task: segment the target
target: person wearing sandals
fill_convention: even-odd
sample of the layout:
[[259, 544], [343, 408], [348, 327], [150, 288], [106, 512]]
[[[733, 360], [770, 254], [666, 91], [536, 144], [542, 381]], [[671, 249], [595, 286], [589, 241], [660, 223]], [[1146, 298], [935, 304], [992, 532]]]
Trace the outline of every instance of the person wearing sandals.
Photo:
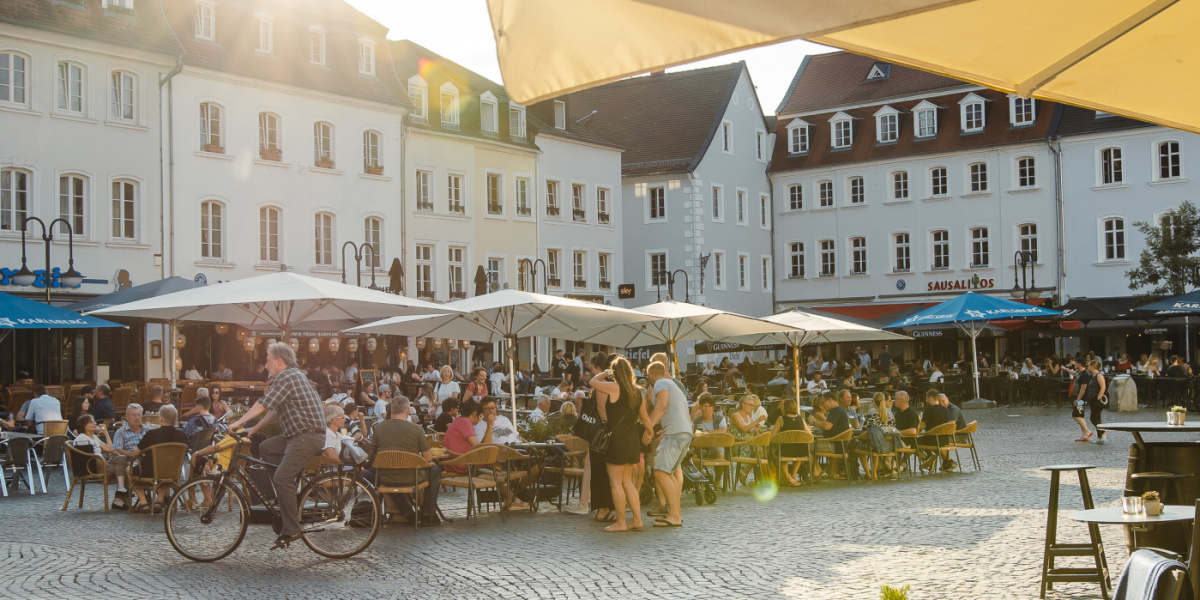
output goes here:
[[1096, 439], [1091, 443], [1102, 444], [1106, 443], [1105, 431], [1099, 429], [1099, 425], [1102, 421], [1101, 415], [1105, 407], [1104, 398], [1107, 391], [1107, 382], [1101, 370], [1102, 364], [1099, 360], [1094, 360], [1085, 366], [1089, 377], [1083, 388], [1079, 393], [1079, 399], [1083, 400], [1090, 409], [1090, 420], [1096, 431]]
[[[756, 405], [757, 397], [751, 394], [746, 394], [740, 400], [740, 409], [733, 413], [730, 422], [731, 426], [729, 430], [737, 441], [743, 441], [752, 438], [760, 433], [760, 427], [765, 423], [767, 418], [765, 414], [756, 416]], [[754, 457], [754, 449], [746, 446], [735, 446], [732, 450], [734, 456], [750, 458]], [[737, 477], [742, 485], [746, 485], [746, 477], [749, 470], [748, 466], [741, 465]]]
[[[589, 448], [584, 467], [587, 486], [581, 495], [586, 495], [590, 501], [590, 509], [596, 511], [596, 520], [603, 522], [616, 522], [612, 492], [612, 488], [604, 455]], [[586, 438], [590, 442], [593, 436], [599, 433], [607, 421], [608, 394], [596, 388], [593, 394], [593, 399], [585, 399], [580, 419], [593, 425], [586, 430]], [[596, 353], [591, 360], [594, 374], [602, 372], [617, 358], [615, 354]], [[578, 506], [573, 512], [588, 512], [580, 510], [586, 506]], [[578, 433], [585, 433], [581, 426]], [[581, 497], [581, 505], [586, 504]]]
[[1091, 374], [1089, 370], [1083, 368], [1079, 359], [1071, 359], [1071, 364], [1075, 369], [1073, 388], [1076, 397], [1072, 400], [1072, 409], [1071, 418], [1079, 425], [1081, 432], [1081, 436], [1074, 441], [1087, 443], [1094, 434], [1088, 426], [1085, 420], [1085, 409], [1087, 404], [1083, 397], [1087, 384], [1091, 378]]
[[661, 423], [663, 434], [655, 453], [653, 473], [658, 488], [662, 491], [668, 507], [668, 515], [655, 520], [655, 527], [682, 527], [681, 500], [683, 477], [681, 466], [692, 439], [691, 425], [685, 392], [670, 376], [666, 364], [662, 362], [652, 362], [647, 369], [648, 378], [653, 388], [654, 402], [653, 412], [648, 414], [644, 402], [639, 411], [645, 431], [641, 440], [646, 445], [654, 438], [654, 425]]
[[[800, 413], [798, 401], [794, 398], [785, 398], [781, 404], [781, 413], [773, 426], [771, 433], [773, 437], [782, 431], [804, 431], [811, 434], [811, 430]], [[802, 444], [780, 444], [778, 450], [782, 458], [796, 458], [808, 456], [808, 449]], [[799, 460], [790, 463], [782, 469], [787, 481], [786, 485], [793, 487], [801, 485], [797, 478], [798, 473], [802, 464]]]
[[[641, 427], [637, 422], [639, 415], [644, 409], [642, 390], [635, 382], [632, 366], [624, 356], [617, 356], [606, 370], [599, 372], [590, 382], [591, 387], [607, 397], [605, 408], [608, 419], [607, 429], [612, 432], [609, 446], [604, 458], [610, 481], [616, 521], [603, 529], [607, 532], [642, 531], [644, 526], [642, 520], [638, 485], [633, 479], [634, 468], [641, 459]], [[626, 523], [626, 505], [632, 510], [633, 524]]]
[[[175, 426], [178, 418], [178, 413], [174, 406], [168, 404], [161, 407], [159, 411], [160, 424], [158, 428], [150, 430], [142, 437], [132, 458], [140, 463], [131, 468], [132, 477], [154, 477], [153, 452], [152, 447], [158, 444], [169, 443], [179, 443], [187, 445], [188, 441], [187, 435]], [[140, 503], [133, 508], [133, 512], [146, 512], [150, 510], [147, 498], [142, 490], [134, 490]], [[161, 506], [164, 487], [155, 491], [156, 512]]]

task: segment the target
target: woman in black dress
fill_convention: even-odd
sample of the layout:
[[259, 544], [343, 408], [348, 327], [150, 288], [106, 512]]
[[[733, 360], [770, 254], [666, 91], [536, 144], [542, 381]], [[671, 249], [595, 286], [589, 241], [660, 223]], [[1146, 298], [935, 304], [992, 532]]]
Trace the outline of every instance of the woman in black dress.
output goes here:
[[[604, 455], [589, 449], [584, 468], [588, 475], [588, 484], [585, 488], [587, 493], [581, 501], [586, 505], [587, 496], [590, 495], [590, 507], [597, 512], [596, 520], [606, 522], [615, 521], [616, 517], [613, 511], [613, 501], [610, 481]], [[585, 399], [580, 420], [586, 423], [597, 423], [602, 425], [586, 427], [577, 426], [577, 435], [591, 441], [591, 436], [600, 431], [607, 420], [608, 395], [596, 389], [591, 399]], [[617, 355], [596, 353], [590, 361], [594, 372], [599, 373], [605, 371]]]
[[[785, 398], [781, 403], [781, 412], [772, 429], [772, 437], [782, 431], [804, 431], [811, 434], [812, 432], [799, 409], [799, 402], [793, 398]], [[808, 448], [803, 444], [779, 444], [778, 451], [781, 457], [789, 458], [808, 457]], [[802, 462], [794, 462], [783, 468], [788, 486], [800, 486], [797, 475]]]
[[[641, 531], [643, 527], [638, 486], [633, 479], [634, 468], [640, 461], [642, 428], [638, 423], [639, 413], [643, 400], [641, 390], [635, 383], [631, 364], [622, 356], [617, 356], [611, 363], [608, 370], [599, 372], [591, 381], [591, 388], [607, 396], [605, 407], [607, 415], [607, 425], [612, 434], [605, 461], [610, 481], [616, 522], [603, 529], [607, 532]], [[627, 503], [634, 517], [632, 524], [627, 524], [625, 511]]]

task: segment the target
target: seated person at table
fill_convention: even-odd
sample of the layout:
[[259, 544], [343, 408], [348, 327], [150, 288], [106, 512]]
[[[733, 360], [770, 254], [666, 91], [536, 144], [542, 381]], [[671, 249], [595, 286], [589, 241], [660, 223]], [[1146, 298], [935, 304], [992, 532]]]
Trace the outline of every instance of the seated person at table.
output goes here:
[[572, 381], [565, 379], [550, 391], [550, 397], [555, 400], [566, 400], [572, 392]]
[[426, 383], [420, 385], [420, 389], [414, 402], [414, 409], [422, 417], [422, 421], [434, 418], [441, 414], [442, 407], [435, 392], [432, 384]]
[[805, 375], [810, 378], [811, 378], [814, 373], [821, 371], [822, 363], [821, 357], [819, 355], [815, 355], [808, 363], [805, 370]]
[[823, 376], [821, 372], [816, 372], [808, 383], [807, 386], [807, 390], [812, 393], [820, 393], [828, 390], [828, 384], [823, 380]]
[[[949, 422], [953, 421], [947, 408], [941, 405], [940, 394], [936, 389], [931, 389], [926, 392], [926, 406], [923, 413], [919, 430], [925, 431]], [[921, 460], [922, 469], [930, 470], [938, 458], [936, 452], [924, 451], [924, 456]], [[934, 445], [938, 443], [937, 436], [922, 435], [919, 439], [920, 445]], [[956, 466], [947, 454], [943, 457], [943, 470], [953, 470]], [[950, 441], [944, 438], [940, 441], [945, 444]]]
[[[551, 402], [550, 398], [544, 394], [538, 396], [535, 410], [533, 410], [527, 419], [529, 423], [544, 421], [548, 418], [550, 412]], [[563, 405], [568, 404], [568, 402], [564, 402]]]
[[[1149, 358], [1148, 362], [1143, 370], [1145, 375], [1156, 376], [1160, 376], [1161, 374], [1159, 362], [1159, 357], [1155, 354], [1151, 354]], [[1087, 362], [1080, 361], [1082, 366], [1086, 366]]]
[[934, 363], [932, 372], [928, 379], [929, 383], [939, 384], [944, 382], [943, 365], [936, 363]]
[[393, 389], [391, 385], [387, 384], [380, 384], [378, 387], [378, 397], [374, 406], [366, 412], [370, 415], [381, 421], [385, 418], [387, 405], [392, 401], [393, 395]]
[[58, 399], [46, 394], [46, 386], [42, 384], [36, 384], [33, 388], [33, 398], [26, 403], [18, 413], [17, 422], [30, 421], [35, 422], [35, 431], [39, 434], [44, 434], [44, 421], [57, 421], [62, 420], [61, 404]]
[[216, 419], [210, 414], [211, 404], [211, 399], [206, 395], [197, 397], [195, 410], [196, 414], [185, 423], [184, 432], [188, 439], [189, 446], [193, 451], [198, 450], [196, 436], [198, 432], [205, 430], [214, 430], [216, 426]]
[[459, 403], [457, 399], [450, 398], [441, 404], [441, 412], [434, 421], [433, 430], [440, 433], [447, 433], [448, 429], [451, 425], [459, 416]]
[[[147, 431], [138, 443], [132, 458], [138, 462], [131, 471], [133, 477], [154, 477], [153, 451], [152, 447], [159, 444], [168, 443], [175, 443], [188, 444], [187, 435], [181, 430], [175, 427], [178, 416], [177, 410], [172, 405], [165, 405], [159, 410], [160, 422], [160, 427]], [[142, 490], [135, 490], [140, 504], [134, 508], [134, 512], [144, 512], [149, 510], [147, 499]], [[156, 491], [155, 501], [157, 505], [162, 502], [164, 491], [170, 491], [165, 485]]]
[[[401, 396], [394, 399], [385, 410], [385, 420], [377, 424], [371, 435], [371, 445], [375, 453], [388, 450], [397, 450], [420, 455], [428, 461], [432, 461], [431, 449], [422, 428], [410, 421], [411, 404], [408, 398]], [[431, 470], [417, 470], [419, 481], [430, 481], [421, 502], [422, 514], [420, 518], [423, 524], [434, 526], [440, 523], [437, 517], [437, 504], [440, 485], [440, 468], [435, 463]], [[378, 475], [378, 483], [384, 486], [409, 486], [413, 484], [413, 469], [381, 471]], [[384, 494], [385, 512], [396, 513], [411, 523], [415, 516], [411, 505], [407, 502], [396, 502], [391, 494]], [[367, 479], [375, 482], [376, 474], [371, 472]]]
[[203, 379], [193, 363], [188, 370], [187, 369], [183, 375], [182, 379], [189, 380], [199, 380]]
[[1026, 358], [1020, 370], [1022, 376], [1040, 376], [1041, 372], [1031, 358]]
[[[67, 421], [69, 425], [78, 419], [78, 417], [89, 412], [94, 393], [92, 386], [85, 386], [84, 393], [77, 397], [72, 402], [72, 407], [70, 413], [64, 416]], [[73, 430], [69, 433], [78, 433]]]
[[341, 439], [340, 429], [345, 425], [346, 418], [343, 406], [335, 402], [331, 402], [323, 406], [324, 418], [326, 422], [325, 441], [321, 456], [324, 460], [333, 461], [340, 461]]
[[[832, 392], [827, 392], [821, 395], [819, 405], [825, 412], [820, 420], [815, 420], [814, 425], [817, 429], [821, 430], [823, 438], [832, 438], [850, 429], [849, 414], [840, 406], [839, 402]], [[817, 452], [838, 452], [842, 450], [841, 443], [830, 442], [818, 438], [816, 448]], [[835, 479], [845, 479], [846, 474], [840, 461], [830, 461], [830, 470]], [[853, 456], [853, 448], [846, 448], [848, 452]], [[853, 442], [846, 442], [847, 445]]]
[[559, 411], [550, 413], [547, 418], [549, 429], [551, 435], [558, 435], [566, 433], [572, 433], [573, 427], [578, 417], [579, 411], [579, 406], [582, 402], [580, 395], [582, 391], [576, 393], [576, 397], [580, 402], [565, 402], [561, 405]]
[[[73, 443], [77, 447], [90, 444], [93, 452], [103, 460], [105, 453], [114, 454], [106, 428], [98, 426], [94, 417], [89, 414], [84, 414], [77, 419], [76, 425], [79, 432]], [[115, 455], [105, 463], [105, 469], [109, 477], [114, 477], [117, 483], [117, 491], [113, 507], [115, 509], [123, 508], [128, 493], [125, 487], [126, 469], [128, 462], [127, 456]]]
[[916, 435], [920, 424], [920, 416], [910, 403], [909, 394], [904, 391], [900, 391], [895, 394], [893, 399], [894, 405], [893, 413], [895, 416], [895, 426], [903, 435]]
[[774, 379], [770, 380], [767, 384], [768, 386], [775, 385], [787, 385], [790, 380], [786, 377], [785, 377], [783, 372], [778, 373]]
[[355, 404], [346, 404], [341, 406], [345, 417], [344, 426], [347, 430], [347, 434], [356, 441], [362, 440], [367, 431], [365, 417]]
[[1133, 369], [1133, 363], [1129, 359], [1128, 354], [1122, 353], [1115, 367], [1118, 372], [1127, 372]]
[[1190, 367], [1184, 362], [1183, 358], [1177, 355], [1171, 356], [1171, 365], [1167, 368], [1166, 375], [1169, 377], [1186, 377], [1190, 376]]
[[[706, 393], [700, 395], [697, 400], [697, 408], [693, 415], [693, 430], [698, 432], [698, 436], [708, 433], [726, 433], [728, 429], [728, 423], [724, 414], [719, 411], [715, 410], [715, 400], [710, 394]], [[724, 458], [724, 448], [703, 448], [703, 459], [719, 459]]]
[[[774, 423], [772, 430], [772, 437], [783, 431], [790, 431], [797, 430], [811, 433], [810, 428], [801, 415], [798, 400], [791, 398], [786, 398], [781, 403], [781, 413]], [[804, 457], [808, 456], [808, 451], [803, 444], [781, 444], [778, 449], [781, 457], [792, 458]], [[798, 461], [789, 464], [783, 471], [789, 486], [798, 486], [797, 474], [802, 463]], [[818, 468], [815, 473], [821, 474]]]
[[486, 430], [491, 429], [491, 441], [485, 443], [506, 444], [514, 444], [522, 442], [516, 428], [506, 415], [499, 414], [495, 398], [489, 397], [483, 399], [480, 404], [484, 418], [475, 425], [476, 438], [481, 440], [485, 438]]
[[111, 399], [111, 388], [106, 384], [100, 384], [96, 386], [95, 395], [88, 412], [100, 422], [113, 419], [115, 417], [114, 410]]
[[842, 380], [841, 385], [842, 388], [852, 389], [856, 389], [857, 372], [856, 374], [857, 368], [852, 373], [848, 375]]
[[213, 378], [219, 380], [233, 380], [233, 371], [227, 367], [222, 363], [218, 363], [216, 369], [213, 374]]
[[889, 367], [889, 376], [884, 389], [893, 392], [900, 389], [902, 385], [898, 366], [894, 365]]
[[508, 377], [502, 364], [496, 361], [493, 366], [492, 372], [488, 377], [493, 395], [498, 394], [501, 390], [505, 390]]
[[159, 385], [153, 385], [149, 389], [148, 399], [140, 403], [144, 412], [148, 414], [158, 413], [165, 404], [163, 387]]
[[[458, 417], [449, 427], [443, 440], [443, 446], [449, 451], [455, 454], [465, 454], [479, 444], [492, 444], [497, 443], [493, 436], [493, 430], [496, 417], [495, 413], [485, 416], [483, 406], [473, 401], [466, 401], [461, 408], [462, 416]], [[528, 509], [528, 505], [516, 498], [505, 482], [500, 471], [495, 469], [496, 480], [500, 494], [509, 509], [516, 510]], [[445, 469], [447, 473], [462, 474], [468, 472], [466, 467], [448, 465]], [[476, 435], [477, 427], [482, 425], [485, 433], [481, 436]], [[492, 410], [496, 409], [494, 399], [491, 403]]]

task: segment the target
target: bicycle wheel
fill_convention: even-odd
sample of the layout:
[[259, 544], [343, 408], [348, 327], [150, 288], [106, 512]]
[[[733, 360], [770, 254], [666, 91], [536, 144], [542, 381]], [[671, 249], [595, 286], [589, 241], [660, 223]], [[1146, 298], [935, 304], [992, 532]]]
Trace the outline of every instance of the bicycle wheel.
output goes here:
[[164, 519], [165, 528], [168, 539], [176, 551], [191, 560], [199, 562], [212, 562], [226, 557], [238, 547], [244, 538], [249, 522], [249, 504], [244, 494], [227, 481], [218, 485], [218, 477], [201, 477], [184, 484], [169, 500]]
[[298, 500], [301, 517], [302, 538], [306, 545], [316, 553], [329, 558], [347, 558], [360, 552], [371, 544], [382, 525], [382, 513], [380, 499], [366, 482], [344, 473], [331, 473], [313, 478], [301, 491]]

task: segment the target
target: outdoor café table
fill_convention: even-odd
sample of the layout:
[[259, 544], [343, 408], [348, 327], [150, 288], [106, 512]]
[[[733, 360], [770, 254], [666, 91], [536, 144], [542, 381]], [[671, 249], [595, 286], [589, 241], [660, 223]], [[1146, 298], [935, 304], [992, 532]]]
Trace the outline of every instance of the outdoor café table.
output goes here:
[[1103, 423], [1096, 426], [1101, 430], [1130, 432], [1139, 448], [1145, 448], [1146, 444], [1141, 436], [1142, 432], [1159, 433], [1200, 433], [1200, 423], [1190, 423], [1183, 425], [1167, 425], [1165, 419], [1165, 413], [1158, 413], [1164, 417], [1161, 421], [1133, 422]]
[[[1120, 506], [1100, 508], [1075, 512], [1068, 515], [1070, 519], [1082, 522], [1115, 525], [1124, 525], [1128, 531], [1135, 533], [1150, 532], [1158, 525], [1181, 523], [1183, 528], [1170, 528], [1182, 532], [1184, 536], [1183, 543], [1185, 548], [1189, 545], [1191, 538], [1190, 524], [1195, 520], [1195, 505], [1164, 505], [1162, 514], [1155, 516], [1125, 514]], [[1127, 551], [1131, 553], [1142, 547], [1161, 547], [1156, 544], [1148, 543], [1148, 537], [1126, 536]]]
[[[533, 483], [534, 494], [530, 507], [531, 512], [537, 510], [541, 489], [541, 479], [544, 472], [546, 460], [551, 451], [563, 457], [567, 451], [566, 444], [559, 442], [524, 442], [510, 445], [514, 449], [527, 452], [533, 464], [537, 466], [537, 476]], [[563, 506], [559, 505], [556, 507], [561, 511]], [[547, 500], [553, 505], [553, 501]]]

